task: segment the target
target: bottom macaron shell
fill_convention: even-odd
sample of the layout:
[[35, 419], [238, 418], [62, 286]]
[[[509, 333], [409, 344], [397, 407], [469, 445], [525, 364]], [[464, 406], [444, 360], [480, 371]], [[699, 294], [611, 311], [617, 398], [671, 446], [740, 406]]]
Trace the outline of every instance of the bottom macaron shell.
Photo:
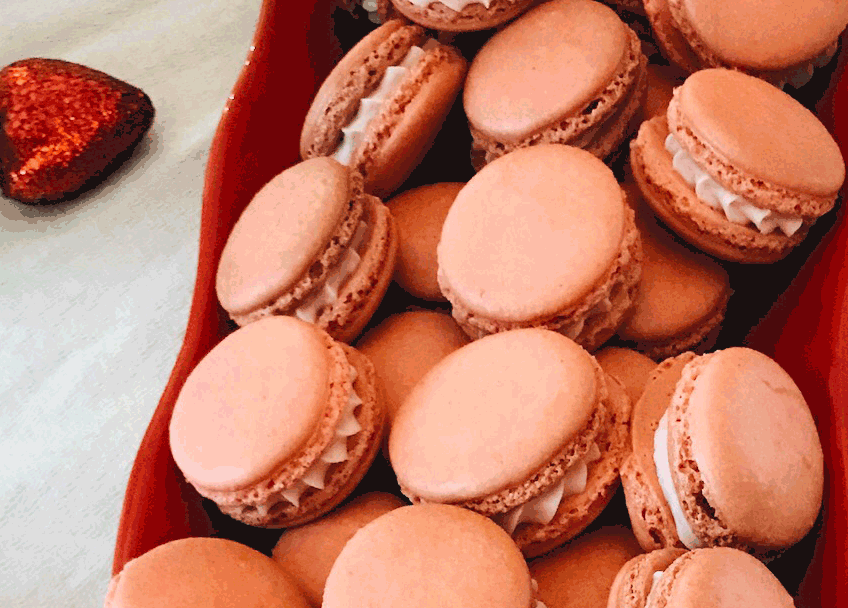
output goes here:
[[633, 531], [643, 549], [650, 551], [666, 547], [681, 546], [671, 510], [665, 499], [659, 483], [653, 458], [654, 446], [654, 434], [661, 418], [667, 409], [673, 395], [684, 366], [695, 357], [695, 353], [684, 353], [676, 357], [664, 360], [652, 373], [638, 402], [634, 405], [631, 426], [632, 450], [621, 466], [621, 480], [627, 508]]
[[769, 234], [761, 234], [755, 229], [728, 221], [723, 214], [697, 199], [695, 192], [673, 168], [671, 154], [665, 149], [664, 142], [669, 132], [665, 117], [658, 117], [643, 123], [636, 138], [631, 144], [630, 166], [634, 177], [645, 199], [660, 219], [682, 238], [705, 252], [727, 261], [747, 263], [770, 263], [780, 260], [805, 238], [808, 229], [805, 224], [793, 236], [788, 237], [777, 231]]
[[410, 20], [431, 29], [455, 32], [483, 30], [497, 26], [515, 17], [528, 9], [534, 4], [535, 0], [491, 0], [487, 8], [482, 2], [474, 2], [467, 5], [460, 11], [456, 11], [436, 0], [423, 7], [414, 4], [408, 0], [392, 0], [396, 9]]
[[645, 608], [647, 597], [653, 585], [653, 573], [665, 570], [675, 560], [687, 551], [677, 548], [667, 548], [658, 550], [632, 558], [621, 569], [613, 582], [609, 595], [608, 608]]
[[[298, 507], [282, 499], [270, 506], [265, 514], [254, 506], [242, 504], [219, 505], [220, 510], [231, 517], [250, 525], [268, 528], [280, 528], [302, 524], [315, 519], [328, 512], [350, 495], [361, 480], [373, 462], [382, 441], [386, 418], [385, 409], [373, 365], [366, 357], [351, 347], [341, 344], [348, 361], [358, 372], [353, 388], [362, 401], [355, 417], [363, 429], [348, 439], [347, 451], [349, 459], [328, 469], [324, 489], [309, 489], [303, 492]], [[258, 489], [267, 491], [269, 495], [274, 491], [273, 478], [257, 485]]]
[[668, 0], [644, 0], [644, 8], [653, 32], [653, 36], [660, 48], [664, 56], [686, 72], [691, 73], [702, 68], [700, 61], [691, 49], [682, 34], [675, 26], [668, 4]]
[[609, 503], [618, 487], [620, 466], [629, 448], [630, 432], [631, 403], [622, 385], [616, 379], [606, 376], [609, 396], [606, 402], [607, 421], [594, 440], [602, 454], [601, 459], [588, 465], [587, 482], [584, 492], [563, 498], [552, 521], [547, 524], [522, 524], [513, 535], [513, 539], [527, 558], [536, 557], [574, 538], [594, 521]]
[[389, 209], [375, 197], [366, 196], [366, 204], [363, 219], [369, 227], [369, 236], [359, 265], [354, 273], [339, 291], [338, 298], [334, 305], [321, 313], [316, 320], [316, 324], [324, 329], [337, 340], [347, 343], [351, 342], [360, 334], [371, 318], [381, 302], [392, 280], [396, 261], [398, 246], [397, 230]]

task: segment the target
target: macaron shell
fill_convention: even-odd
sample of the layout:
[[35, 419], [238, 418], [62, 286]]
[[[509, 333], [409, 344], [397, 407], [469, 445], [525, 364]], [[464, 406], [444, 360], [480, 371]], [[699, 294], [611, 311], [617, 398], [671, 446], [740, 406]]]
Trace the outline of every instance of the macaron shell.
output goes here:
[[594, 353], [596, 359], [606, 374], [613, 377], [621, 383], [634, 406], [641, 397], [650, 375], [657, 367], [657, 363], [645, 355], [634, 350], [618, 347], [606, 347]]
[[654, 369], [646, 385], [642, 396], [633, 408], [631, 429], [632, 451], [623, 464], [621, 474], [627, 508], [633, 530], [642, 547], [647, 551], [679, 545], [679, 540], [670, 508], [665, 500], [657, 475], [653, 457], [654, 449], [654, 435], [662, 416], [668, 408], [683, 369], [687, 363], [697, 356], [693, 353], [684, 353], [676, 357], [665, 360]]
[[626, 528], [618, 526], [608, 526], [581, 536], [560, 549], [546, 556], [531, 561], [529, 565], [531, 576], [537, 581], [539, 598], [547, 608], [605, 608], [611, 585], [621, 567], [629, 560], [642, 552], [632, 532]]
[[829, 0], [738, 0], [732, 3], [710, 0], [669, 0], [677, 22], [687, 37], [694, 38], [710, 52], [732, 65], [767, 70], [775, 70], [793, 65], [815, 56], [836, 41], [848, 22], [848, 4]]
[[[792, 97], [762, 80], [733, 70], [711, 69], [692, 74], [676, 91], [668, 115], [670, 130], [676, 134], [682, 133], [681, 144], [691, 151], [693, 158], [721, 182], [735, 192], [744, 194], [767, 208], [808, 217], [821, 215], [832, 207], [832, 201], [845, 179], [845, 166], [839, 147], [819, 119]], [[756, 197], [756, 188], [748, 183], [749, 179], [800, 195], [830, 200], [805, 205], [795, 202], [791, 208]], [[737, 175], [718, 172], [716, 162], [732, 167]], [[701, 146], [686, 143], [688, 139], [696, 140]], [[717, 157], [713, 163], [704, 164], [711, 156]], [[794, 29], [804, 31], [793, 22]]]
[[[713, 539], [725, 530], [744, 546], [762, 550], [787, 547], [797, 542], [812, 528], [821, 506], [823, 490], [823, 453], [814, 421], [802, 394], [791, 378], [776, 362], [759, 352], [746, 348], [729, 348], [703, 357], [688, 365], [675, 392], [669, 412], [669, 453], [673, 476], [684, 510], [700, 538]], [[704, 499], [710, 504], [709, 510], [703, 509]]]
[[297, 164], [277, 175], [256, 194], [235, 225], [222, 252], [216, 276], [216, 291], [222, 306], [232, 315], [242, 315], [269, 304], [296, 284], [326, 248], [329, 241], [339, 230], [345, 216], [350, 213], [350, 200], [353, 195], [348, 169], [331, 158], [318, 158]]
[[621, 66], [629, 45], [627, 28], [613, 10], [599, 3], [586, 0], [553, 0], [535, 8], [490, 39], [475, 57], [469, 72], [464, 92], [464, 108], [471, 124], [488, 136], [506, 142], [515, 142], [542, 129], [551, 123], [580, 110], [607, 86]]
[[450, 293], [474, 314], [504, 321], [524, 321], [553, 316], [563, 309], [576, 304], [597, 286], [619, 255], [625, 227], [625, 207], [622, 192], [611, 171], [591, 154], [577, 148], [551, 144], [517, 150], [491, 163], [471, 179], [459, 193], [445, 221], [438, 249], [439, 282], [443, 292], [454, 303]]
[[717, 547], [687, 552], [672, 563], [658, 584], [656, 589], [657, 605], [691, 608], [710, 606], [717, 608], [728, 608], [742, 606], [762, 606], [772, 608], [791, 608], [795, 606], [792, 598], [771, 571], [756, 558], [741, 551], [724, 547]]
[[417, 505], [398, 508], [378, 518], [358, 531], [345, 546], [332, 568], [326, 584], [322, 608], [348, 608], [377, 605], [387, 608], [407, 608], [411, 606], [461, 606], [469, 608], [530, 608], [532, 596], [529, 571], [523, 557], [507, 534], [489, 519], [467, 510], [447, 505]]
[[113, 577], [105, 602], [105, 608], [157, 608], [161, 606], [170, 606], [182, 608], [201, 608], [209, 606], [256, 608], [311, 608], [288, 574], [268, 557], [244, 545], [230, 540], [213, 538], [188, 538], [163, 544], [127, 563], [121, 573]]
[[365, 191], [384, 198], [395, 191], [406, 179], [428, 151], [463, 84], [468, 64], [457, 50], [442, 44], [436, 48], [429, 50], [400, 85], [396, 93], [384, 102], [377, 117], [372, 120], [350, 163], [365, 176]]
[[636, 201], [638, 226], [642, 240], [643, 252], [642, 275], [637, 296], [627, 318], [618, 331], [618, 335], [625, 340], [632, 340], [651, 357], [667, 358], [693, 348], [722, 321], [731, 292], [728, 273], [715, 260], [705, 255], [693, 252], [677, 242], [659, 226], [633, 184], [624, 184], [629, 200]]
[[664, 141], [668, 134], [668, 125], [662, 116], [643, 122], [636, 139], [631, 142], [630, 167], [634, 178], [645, 200], [660, 219], [679, 236], [699, 249], [723, 260], [745, 263], [772, 263], [785, 257], [808, 234], [808, 227], [804, 225], [790, 238], [777, 231], [765, 235], [750, 226], [730, 223], [723, 214], [697, 199], [695, 192], [673, 168], [672, 157], [665, 148]]
[[425, 7], [421, 7], [406, 0], [391, 0], [397, 10], [410, 20], [431, 29], [453, 32], [474, 31], [491, 28], [502, 24], [520, 14], [533, 5], [536, 0], [490, 0], [487, 6], [480, 2], [472, 2], [458, 12], [440, 2], [434, 1]]
[[519, 527], [512, 536], [526, 557], [537, 557], [574, 538], [590, 525], [608, 505], [619, 486], [621, 464], [630, 449], [630, 421], [632, 408], [631, 403], [622, 385], [615, 378], [605, 377], [608, 395], [604, 403], [607, 414], [607, 421], [594, 438], [601, 454], [600, 459], [588, 464], [586, 487], [582, 493], [563, 497], [552, 521], [545, 525], [527, 524]]
[[289, 317], [270, 317], [244, 327], [231, 334], [212, 350], [193, 370], [179, 394], [170, 423], [170, 444], [176, 463], [190, 482], [210, 491], [243, 489], [255, 484], [303, 449], [321, 424], [330, 394], [329, 388], [331, 365], [325, 340], [311, 325]]
[[300, 141], [300, 152], [303, 159], [331, 155], [341, 140], [341, 130], [357, 113], [361, 99], [377, 87], [388, 66], [399, 64], [412, 46], [420, 43], [425, 38], [421, 27], [406, 24], [401, 19], [392, 19], [372, 31], [359, 41], [341, 60], [324, 81], [315, 96], [305, 118]]
[[676, 559], [685, 553], [685, 549], [673, 548], [666, 548], [635, 556], [623, 565], [616, 575], [609, 592], [607, 608], [646, 608], [646, 599], [653, 585], [653, 574], [664, 570]]
[[414, 296], [429, 301], [446, 301], [439, 288], [437, 277], [437, 269], [438, 265], [436, 251], [444, 221], [454, 199], [465, 183], [453, 182], [428, 185], [412, 189], [398, 195], [386, 202], [396, 220], [399, 234], [399, 246], [397, 266], [395, 270], [395, 280], [402, 289]]
[[669, 0], [643, 0], [646, 14], [650, 23], [654, 38], [660, 47], [664, 56], [677, 66], [687, 73], [692, 73], [702, 68], [700, 58], [693, 52], [686, 39], [677, 27], [669, 6]]
[[539, 329], [524, 329], [492, 335], [467, 345], [445, 358], [424, 376], [397, 412], [391, 430], [389, 442], [390, 459], [403, 492], [427, 501], [457, 503], [479, 499], [523, 484], [578, 438], [590, 423], [602, 396], [594, 359], [574, 342], [556, 333]]
[[273, 550], [271, 558], [295, 578], [310, 603], [314, 606], [320, 606], [327, 577], [335, 560], [348, 540], [352, 537], [354, 533], [378, 517], [405, 504], [399, 497], [382, 492], [373, 492], [362, 495], [318, 520], [301, 526], [284, 530]]
[[422, 310], [400, 313], [389, 317], [363, 335], [356, 347], [371, 360], [384, 388], [389, 420], [393, 420], [395, 414], [418, 381], [436, 364], [450, 354], [470, 341], [451, 316], [443, 313]]

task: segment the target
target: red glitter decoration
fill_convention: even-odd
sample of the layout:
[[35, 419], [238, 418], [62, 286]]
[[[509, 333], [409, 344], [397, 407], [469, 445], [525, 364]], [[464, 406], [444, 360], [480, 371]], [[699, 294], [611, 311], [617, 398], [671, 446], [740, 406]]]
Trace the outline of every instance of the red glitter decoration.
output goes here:
[[154, 109], [148, 96], [139, 89], [99, 71], [80, 65], [59, 60], [34, 58], [18, 61], [0, 70], [0, 187], [5, 195], [26, 203], [54, 202], [72, 197], [104, 177], [124, 159], [153, 123]]

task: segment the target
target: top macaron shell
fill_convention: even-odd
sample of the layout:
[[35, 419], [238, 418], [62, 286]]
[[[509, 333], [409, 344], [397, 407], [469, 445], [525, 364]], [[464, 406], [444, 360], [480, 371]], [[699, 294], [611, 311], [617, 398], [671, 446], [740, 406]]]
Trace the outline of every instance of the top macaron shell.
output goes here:
[[[845, 165], [838, 145], [819, 119], [797, 101], [773, 86], [759, 79], [732, 70], [712, 69], [695, 72], [676, 91], [668, 111], [669, 127], [673, 133], [683, 135], [680, 142], [693, 158], [707, 160], [708, 155], [716, 157], [707, 169], [715, 179], [764, 207], [807, 217], [818, 217], [833, 207], [835, 197], [845, 179]], [[703, 152], [685, 137], [688, 131], [707, 149]], [[741, 183], [730, 183], [734, 177], [733, 173], [741, 173], [749, 179]], [[736, 170], [721, 171], [725, 165]], [[779, 200], [779, 195], [786, 197], [788, 201]]]
[[507, 534], [487, 518], [464, 509], [447, 505], [415, 505], [398, 508], [374, 520], [357, 532], [345, 546], [334, 564], [327, 580], [322, 608], [360, 608], [368, 605], [390, 608], [461, 606], [465, 608], [532, 608], [534, 603], [529, 571], [523, 556]]
[[112, 579], [105, 601], [105, 608], [158, 608], [165, 606], [184, 608], [207, 608], [211, 606], [222, 608], [310, 608], [308, 603], [288, 574], [268, 557], [257, 551], [234, 541], [218, 538], [187, 538], [163, 544], [127, 563], [121, 572]]
[[453, 503], [478, 500], [524, 483], [579, 437], [590, 424], [604, 390], [597, 366], [588, 353], [570, 340], [556, 333], [538, 329], [526, 329], [492, 335], [465, 346], [442, 360], [422, 378], [397, 413], [390, 433], [389, 446], [390, 459], [404, 493], [426, 501]]
[[720, 0], [668, 0], [673, 17], [695, 51], [704, 58], [714, 56], [713, 65], [727, 65], [763, 70], [777, 70], [799, 64], [823, 52], [836, 41], [848, 22], [848, 4], [829, 0], [737, 0], [731, 3]]
[[[822, 449], [814, 421], [802, 394], [789, 375], [774, 361], [758, 352], [747, 348], [729, 348], [695, 360], [685, 368], [669, 409], [669, 434], [668, 449], [674, 483], [689, 522], [699, 538], [734, 538], [736, 543], [762, 551], [789, 546], [797, 542], [812, 528], [821, 506], [824, 482]], [[705, 510], [699, 503], [697, 493], [681, 490], [694, 484], [699, 487], [710, 508]]]
[[436, 30], [456, 32], [481, 30], [497, 26], [513, 18], [531, 7], [535, 0], [391, 0], [395, 9], [411, 21]]

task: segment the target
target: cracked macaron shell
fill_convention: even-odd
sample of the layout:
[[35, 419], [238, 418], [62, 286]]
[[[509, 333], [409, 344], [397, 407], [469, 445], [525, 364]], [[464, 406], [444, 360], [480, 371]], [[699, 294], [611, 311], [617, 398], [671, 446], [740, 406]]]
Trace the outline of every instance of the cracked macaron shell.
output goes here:
[[525, 329], [496, 334], [477, 340], [447, 356], [424, 376], [397, 412], [390, 431], [389, 447], [390, 459], [402, 489], [426, 501], [453, 503], [483, 498], [528, 482], [558, 454], [581, 437], [600, 402], [602, 389], [598, 382], [599, 369], [591, 356], [574, 342], [554, 332], [540, 329]]

